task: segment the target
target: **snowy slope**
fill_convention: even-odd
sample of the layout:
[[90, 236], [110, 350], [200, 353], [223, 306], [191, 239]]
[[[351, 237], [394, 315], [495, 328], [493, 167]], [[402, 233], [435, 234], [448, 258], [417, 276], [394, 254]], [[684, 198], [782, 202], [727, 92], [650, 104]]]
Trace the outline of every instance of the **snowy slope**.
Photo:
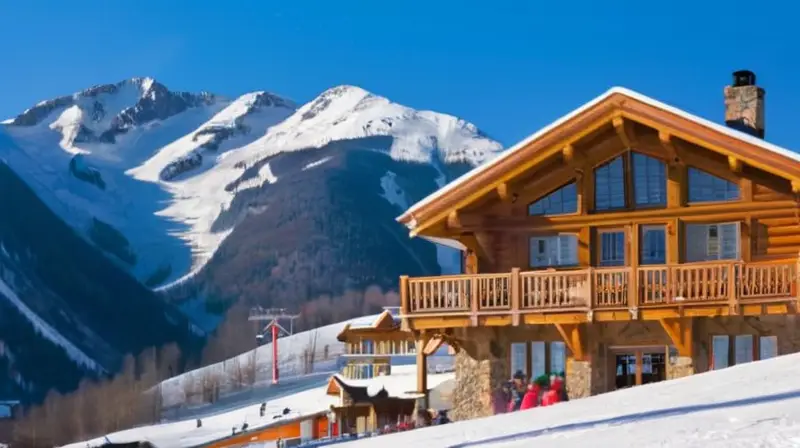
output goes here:
[[542, 408], [385, 436], [334, 446], [341, 447], [372, 447], [378, 444], [385, 448], [424, 446], [428, 448], [507, 447], [617, 447], [703, 447], [800, 447], [800, 354], [793, 354], [675, 380], [642, 386]]
[[[47, 205], [149, 286], [165, 285], [203, 267], [236, 225], [219, 226], [218, 220], [235, 198], [243, 193], [282, 181], [271, 165], [262, 161], [282, 153], [319, 148], [332, 142], [378, 137], [391, 137], [391, 143], [385, 150], [394, 161], [428, 164], [440, 171], [437, 183], [442, 186], [444, 165], [458, 163], [474, 166], [499, 154], [502, 145], [484, 136], [473, 124], [449, 115], [410, 109], [354, 86], [333, 87], [300, 108], [290, 101], [266, 92], [252, 92], [232, 100], [206, 93], [197, 94], [173, 92], [151, 78], [136, 78], [115, 84], [97, 86], [75, 94], [40, 103], [2, 125], [20, 151], [0, 142], [0, 156], [34, 188]], [[297, 172], [313, 170], [330, 162], [322, 157], [298, 167]], [[257, 176], [247, 175], [247, 168], [259, 165]], [[410, 204], [392, 202], [400, 213]]]

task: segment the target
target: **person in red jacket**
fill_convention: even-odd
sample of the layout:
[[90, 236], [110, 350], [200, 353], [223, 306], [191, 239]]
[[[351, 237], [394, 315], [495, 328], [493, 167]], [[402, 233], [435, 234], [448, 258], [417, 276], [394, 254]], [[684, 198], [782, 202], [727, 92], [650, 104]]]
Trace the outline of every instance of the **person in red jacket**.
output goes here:
[[551, 379], [551, 383], [550, 387], [548, 391], [544, 393], [542, 400], [542, 406], [547, 406], [559, 403], [561, 400], [562, 391], [563, 387], [563, 381], [560, 377], [556, 376]]
[[532, 408], [537, 407], [539, 403], [540, 387], [538, 384], [533, 383], [528, 385], [528, 389], [523, 397], [521, 405], [519, 410], [524, 410]]

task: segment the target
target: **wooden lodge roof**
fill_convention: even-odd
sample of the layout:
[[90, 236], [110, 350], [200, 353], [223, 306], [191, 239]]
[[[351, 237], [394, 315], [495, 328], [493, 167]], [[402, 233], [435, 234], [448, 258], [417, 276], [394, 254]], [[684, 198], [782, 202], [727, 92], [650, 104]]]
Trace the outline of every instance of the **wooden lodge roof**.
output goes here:
[[399, 330], [400, 326], [395, 317], [389, 310], [384, 310], [381, 314], [377, 316], [375, 320], [368, 324], [353, 325], [349, 323], [345, 325], [341, 332], [337, 336], [337, 340], [341, 342], [346, 342], [348, 333], [366, 333], [371, 334], [377, 332], [389, 332]]
[[429, 227], [445, 219], [450, 212], [468, 205], [494, 191], [499, 191], [507, 182], [612, 122], [615, 127], [625, 119], [659, 131], [659, 136], [677, 138], [727, 156], [730, 161], [740, 162], [788, 180], [795, 192], [800, 192], [800, 154], [731, 128], [696, 116], [636, 92], [620, 87], [615, 87], [557, 120], [508, 149], [492, 160], [470, 171], [412, 206], [396, 220], [409, 227], [412, 238], [418, 235], [442, 244], [447, 244], [444, 238], [420, 235]]

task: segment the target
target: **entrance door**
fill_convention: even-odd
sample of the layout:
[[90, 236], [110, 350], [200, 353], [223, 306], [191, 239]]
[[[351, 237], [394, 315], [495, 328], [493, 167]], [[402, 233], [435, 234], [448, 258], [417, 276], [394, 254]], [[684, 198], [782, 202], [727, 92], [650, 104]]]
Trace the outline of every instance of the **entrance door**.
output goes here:
[[616, 389], [619, 389], [666, 380], [666, 364], [665, 353], [640, 350], [636, 350], [631, 353], [619, 353], [615, 355], [615, 367], [616, 379], [615, 383]]

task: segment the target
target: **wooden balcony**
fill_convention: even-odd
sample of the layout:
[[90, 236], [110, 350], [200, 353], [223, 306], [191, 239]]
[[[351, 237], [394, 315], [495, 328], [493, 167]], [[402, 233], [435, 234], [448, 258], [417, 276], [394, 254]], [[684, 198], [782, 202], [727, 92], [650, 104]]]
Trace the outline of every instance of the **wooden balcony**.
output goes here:
[[575, 323], [596, 321], [653, 320], [675, 317], [784, 314], [797, 310], [799, 261], [763, 262], [748, 263], [732, 261], [726, 262], [611, 268], [591, 268], [576, 270], [521, 271], [517, 269], [504, 273], [409, 278], [401, 277], [401, 304], [404, 327], [414, 329], [429, 329], [484, 325], [488, 326], [557, 323]]

